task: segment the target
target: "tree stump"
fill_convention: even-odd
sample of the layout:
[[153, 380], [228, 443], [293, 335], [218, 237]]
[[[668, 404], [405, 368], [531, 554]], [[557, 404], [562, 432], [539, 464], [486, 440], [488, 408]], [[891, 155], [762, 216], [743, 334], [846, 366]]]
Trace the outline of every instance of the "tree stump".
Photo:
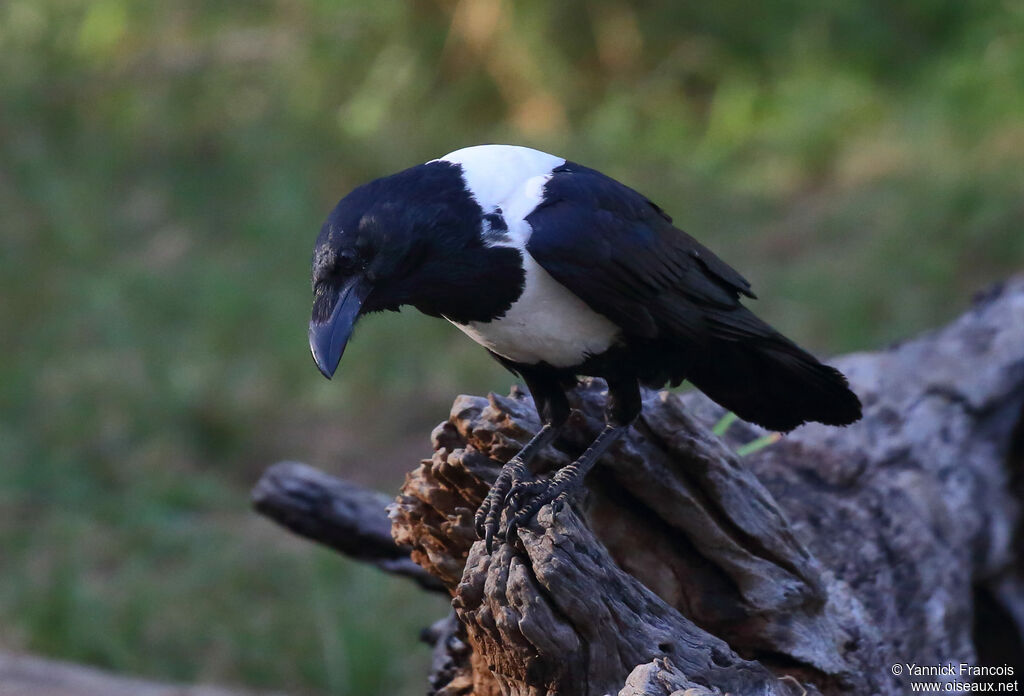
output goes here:
[[[390, 511], [397, 558], [410, 558], [451, 595], [454, 613], [429, 631], [436, 648], [430, 693], [439, 695], [686, 696], [730, 694], [861, 694], [869, 696], [907, 693], [910, 675], [894, 676], [893, 664], [1024, 664], [1024, 549], [1020, 532], [1020, 467], [1024, 457], [1024, 285], [1023, 276], [983, 294], [966, 314], [942, 329], [878, 352], [848, 355], [835, 361], [866, 406], [863, 420], [847, 429], [808, 425], [742, 457], [765, 432], [742, 422], [734, 422], [720, 438], [711, 428], [727, 423], [720, 408], [698, 393], [645, 392], [642, 417], [588, 476], [586, 498], [558, 509], [546, 506], [513, 544], [501, 544], [489, 555], [473, 531], [473, 515], [504, 462], [540, 427], [530, 397], [516, 387], [508, 397], [457, 397], [449, 418], [432, 432], [433, 456], [411, 472]], [[604, 383], [586, 379], [572, 396], [573, 416], [565, 435], [534, 464], [538, 476], [577, 457], [603, 424]], [[394, 567], [429, 587], [431, 582], [397, 562]], [[263, 489], [259, 504], [268, 510], [268, 491]]]

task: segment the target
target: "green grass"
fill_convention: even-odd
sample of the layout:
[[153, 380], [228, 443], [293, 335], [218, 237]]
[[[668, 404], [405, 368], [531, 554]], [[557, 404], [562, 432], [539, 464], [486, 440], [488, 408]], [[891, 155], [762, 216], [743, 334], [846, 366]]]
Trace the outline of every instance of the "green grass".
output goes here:
[[[12, 636], [22, 648], [133, 674], [149, 674], [186, 682], [205, 679], [271, 685], [303, 694], [313, 687], [332, 693], [419, 693], [414, 686], [426, 671], [427, 650], [416, 642], [417, 628], [443, 613], [444, 603], [432, 598], [421, 604], [398, 580], [381, 580], [377, 572], [342, 562], [329, 553], [282, 542], [277, 530], [232, 511], [202, 514], [149, 510], [125, 520], [116, 514], [60, 514], [44, 509], [20, 517], [22, 524], [43, 512], [45, 522], [30, 531], [4, 529], [4, 546], [28, 561], [22, 573], [9, 575], [1, 592], [4, 625], [17, 627]], [[387, 611], [387, 616], [375, 616], [368, 608]]]
[[312, 694], [420, 693], [427, 650], [414, 645], [417, 630], [444, 610], [414, 589], [294, 540], [248, 512], [247, 491], [264, 467], [287, 456], [392, 492], [428, 447], [427, 436], [458, 392], [504, 391], [511, 379], [456, 330], [412, 313], [371, 318], [361, 325], [334, 382], [322, 381], [310, 360], [304, 334], [309, 308], [308, 259], [318, 225], [337, 199], [356, 184], [471, 143], [509, 141], [541, 147], [606, 171], [644, 191], [754, 282], [759, 313], [818, 352], [869, 349], [947, 320], [965, 307], [972, 292], [1024, 266], [1024, 171], [1024, 16], [1015, 3], [921, 0], [851, 3], [662, 3], [635, 10], [621, 3], [468, 3], [256, 2], [133, 3], [126, 0], [12, 0], [0, 6], [0, 413], [0, 644], [154, 677], [228, 682]]

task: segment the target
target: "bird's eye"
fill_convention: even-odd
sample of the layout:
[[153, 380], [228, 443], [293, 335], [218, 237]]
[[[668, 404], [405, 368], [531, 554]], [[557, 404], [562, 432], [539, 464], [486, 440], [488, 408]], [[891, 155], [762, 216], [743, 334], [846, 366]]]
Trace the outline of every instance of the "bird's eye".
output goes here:
[[358, 262], [358, 256], [354, 251], [348, 250], [339, 251], [336, 257], [334, 266], [336, 272], [344, 274], [354, 270]]

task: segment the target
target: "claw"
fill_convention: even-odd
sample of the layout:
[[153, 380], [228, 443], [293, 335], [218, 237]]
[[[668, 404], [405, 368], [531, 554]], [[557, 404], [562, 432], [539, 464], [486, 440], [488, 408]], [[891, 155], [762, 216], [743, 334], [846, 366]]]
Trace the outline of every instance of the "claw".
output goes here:
[[519, 452], [505, 464], [494, 484], [477, 511], [474, 518], [474, 527], [478, 537], [484, 540], [488, 554], [492, 550], [494, 538], [503, 538], [500, 528], [502, 518], [519, 509], [521, 496], [527, 491], [535, 490], [531, 485], [531, 474], [527, 466], [542, 449], [552, 442], [565, 423], [555, 425], [547, 421], [541, 428]]
[[514, 516], [507, 523], [506, 527], [501, 534], [506, 543], [514, 543], [517, 538], [516, 534], [519, 526]]
[[493, 540], [500, 530], [500, 522], [502, 513], [501, 508], [491, 506], [487, 511], [483, 527], [483, 534], [479, 534], [485, 541], [485, 547], [488, 553], [491, 553], [493, 549]]
[[500, 510], [506, 510], [515, 493], [517, 486], [517, 481], [513, 478], [507, 490], [502, 497], [499, 507]]
[[508, 523], [508, 530], [504, 538], [514, 537], [514, 533], [517, 528], [526, 525], [546, 504], [551, 504], [555, 513], [560, 512], [568, 502], [570, 494], [579, 484], [579, 480], [561, 480], [553, 479], [543, 485], [543, 491], [539, 493], [526, 505], [516, 511]]
[[486, 530], [486, 521], [492, 507], [492, 499], [489, 493], [483, 501], [475, 514], [474, 523], [475, 530], [478, 538], [483, 538]]
[[487, 500], [485, 497], [485, 499], [475, 513], [474, 522], [474, 528], [478, 538], [483, 538], [485, 532], [485, 528], [484, 526], [488, 509]]
[[510, 467], [505, 467], [501, 472], [475, 514], [474, 525], [478, 538], [485, 538], [489, 528], [496, 524], [495, 513], [500, 517], [501, 507], [497, 506], [499, 502], [503, 503], [512, 484], [513, 474]]
[[[546, 445], [557, 431], [547, 425], [514, 457], [505, 465], [477, 513], [475, 519], [477, 534], [484, 539], [488, 554], [492, 549], [494, 537], [508, 542], [515, 540], [518, 529], [527, 524], [544, 505], [552, 502], [556, 513], [563, 508], [570, 494], [582, 485], [583, 479], [600, 456], [627, 431], [628, 424], [608, 424], [579, 459], [558, 471], [551, 479], [544, 481], [533, 481], [526, 466], [540, 448]], [[503, 530], [500, 523], [503, 519], [507, 521]], [[524, 504], [524, 499], [529, 495], [530, 499]]]
[[520, 508], [522, 493], [518, 490], [514, 489], [509, 495], [506, 500], [506, 503], [504, 508], [507, 514], [511, 514], [515, 512]]
[[519, 481], [514, 483], [506, 498], [504, 509], [508, 512], [514, 513], [520, 509], [526, 497], [539, 491], [543, 491], [546, 487], [547, 481]]
[[475, 514], [474, 525], [477, 536], [484, 540], [488, 554], [493, 550], [493, 539], [505, 537], [500, 528], [503, 513], [518, 510], [520, 503], [520, 498], [525, 492], [535, 490], [540, 483], [527, 480], [530, 475], [523, 461], [516, 456], [506, 464]]

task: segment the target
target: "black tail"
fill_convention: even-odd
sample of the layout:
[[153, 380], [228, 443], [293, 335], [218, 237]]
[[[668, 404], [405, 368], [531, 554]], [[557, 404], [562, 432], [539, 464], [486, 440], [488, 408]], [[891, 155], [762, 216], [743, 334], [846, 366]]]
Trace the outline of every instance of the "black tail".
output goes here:
[[742, 308], [710, 319], [713, 337], [708, 347], [691, 367], [687, 378], [713, 400], [745, 420], [771, 430], [788, 431], [808, 421], [815, 421], [830, 425], [846, 425], [861, 419], [861, 402], [851, 390], [844, 375], [834, 368], [823, 364], [746, 309]]

